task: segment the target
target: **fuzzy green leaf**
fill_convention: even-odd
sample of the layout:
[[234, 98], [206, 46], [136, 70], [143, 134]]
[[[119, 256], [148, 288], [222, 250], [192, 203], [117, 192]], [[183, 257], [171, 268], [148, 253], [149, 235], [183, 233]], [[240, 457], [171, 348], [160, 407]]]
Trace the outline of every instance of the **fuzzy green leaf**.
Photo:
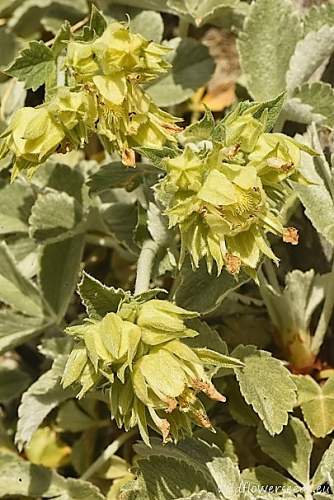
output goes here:
[[51, 369], [46, 372], [37, 379], [23, 395], [21, 403], [18, 410], [18, 416], [19, 416], [15, 441], [20, 449], [29, 442], [33, 434], [42, 423], [45, 418], [54, 408], [67, 399], [74, 397], [74, 392], [70, 389], [64, 390], [60, 384], [60, 380], [63, 374], [66, 361], [66, 357], [59, 357], [54, 362]]
[[288, 71], [286, 76], [287, 88], [290, 95], [299, 86], [308, 81], [308, 80], [319, 67], [331, 54], [334, 48], [334, 27], [323, 26], [319, 31], [308, 33], [305, 38], [301, 40], [297, 43], [295, 51], [291, 58]]
[[39, 283], [45, 299], [54, 313], [57, 321], [61, 321], [66, 312], [67, 308], [72, 297], [78, 280], [84, 243], [84, 235], [78, 235], [59, 242], [46, 245], [42, 248], [40, 256]]
[[300, 406], [305, 420], [312, 434], [317, 438], [324, 437], [334, 430], [334, 377], [331, 377], [322, 387], [318, 384], [309, 376], [301, 376], [303, 375], [294, 377], [298, 392], [298, 406]]
[[63, 431], [77, 432], [81, 432], [85, 430], [89, 429], [95, 426], [98, 426], [99, 422], [97, 419], [83, 411], [83, 409], [73, 400], [69, 400], [63, 404], [60, 408], [58, 412], [57, 419], [57, 423]]
[[95, 5], [96, 4], [92, 4], [90, 18], [90, 28], [95, 32], [97, 36], [101, 36], [104, 32], [107, 26], [107, 21], [103, 14], [102, 13]]
[[196, 26], [201, 26], [210, 20], [211, 21], [220, 15], [226, 7], [233, 7], [238, 6], [239, 0], [188, 0], [185, 2], [181, 0], [168, 0], [166, 5], [175, 10], [177, 14], [192, 20]]
[[44, 318], [29, 317], [9, 311], [5, 310], [0, 311], [0, 353], [2, 353], [26, 342], [39, 334], [48, 326], [44, 319]]
[[83, 231], [83, 222], [84, 224], [82, 209], [80, 205], [75, 199], [64, 192], [54, 191], [39, 195], [32, 209], [31, 215], [29, 219], [31, 237], [38, 242], [47, 242], [51, 243], [62, 240]]
[[0, 191], [0, 234], [5, 234], [21, 232], [28, 232], [28, 219], [34, 200], [34, 194], [32, 188], [28, 185], [17, 181], [11, 184], [7, 184], [2, 187]]
[[334, 127], [334, 91], [331, 85], [323, 82], [314, 82], [304, 84], [297, 88], [294, 93], [292, 98], [288, 101], [285, 110], [289, 120], [304, 123], [320, 122], [330, 127]]
[[116, 289], [112, 287], [107, 287], [93, 277], [84, 272], [83, 272], [81, 281], [78, 286], [78, 292], [89, 316], [94, 319], [100, 319], [110, 312], [116, 312], [120, 302], [128, 297], [129, 297], [129, 292], [125, 292], [121, 289]]
[[333, 440], [322, 456], [317, 468], [312, 479], [312, 486], [314, 489], [318, 488], [325, 483], [327, 483], [329, 479], [329, 474], [333, 479], [334, 461], [334, 442]]
[[52, 50], [45, 45], [42, 41], [32, 41], [27, 48], [23, 49], [12, 65], [6, 70], [7, 74], [18, 79], [20, 81], [24, 81], [26, 90], [30, 88], [34, 91], [46, 82], [55, 71], [55, 60]]
[[170, 500], [189, 496], [197, 491], [205, 490], [213, 493], [218, 492], [213, 479], [198, 470], [188, 461], [165, 456], [151, 456], [150, 458], [140, 459], [138, 463], [144, 479], [149, 500]]
[[14, 33], [9, 30], [5, 27], [0, 27], [0, 44], [1, 48], [0, 61], [0, 70], [2, 70], [6, 67], [12, 62], [16, 55], [18, 51], [22, 45], [18, 38], [16, 37]]
[[314, 5], [306, 11], [305, 16], [303, 20], [304, 28], [304, 33], [306, 34], [312, 31], [318, 31], [322, 26], [326, 25], [330, 26], [334, 26], [334, 5], [329, 3], [319, 5]]
[[[302, 153], [301, 171], [312, 184], [305, 186], [295, 183], [294, 186], [300, 200], [304, 206], [306, 215], [310, 220], [317, 231], [323, 235], [331, 244], [334, 244], [334, 202], [328, 184], [327, 180], [331, 175], [330, 168], [323, 155], [317, 158], [311, 158], [308, 154]], [[300, 139], [320, 152], [321, 148], [315, 127], [310, 129], [305, 139], [298, 136], [298, 140]]]
[[291, 476], [302, 484], [307, 485], [309, 481], [310, 467], [310, 460], [312, 449], [312, 441], [306, 428], [300, 420], [294, 417], [291, 417], [288, 424], [278, 436], [272, 436], [265, 430], [263, 426], [259, 427], [257, 436], [259, 444], [262, 450], [288, 472]]
[[45, 309], [42, 296], [36, 286], [22, 275], [18, 269], [16, 264], [5, 243], [0, 243], [0, 300], [17, 310], [25, 314], [32, 316], [36, 316], [43, 317]]
[[296, 402], [296, 388], [288, 370], [283, 365], [279, 360], [272, 358], [270, 354], [264, 351], [256, 351], [255, 348], [240, 346], [231, 354], [235, 357], [240, 357], [245, 364], [244, 369], [236, 369], [236, 376], [239, 383], [241, 393], [248, 404], [252, 406], [254, 410], [259, 416], [268, 432], [272, 435], [279, 434], [288, 421], [289, 414], [293, 409]]
[[216, 458], [211, 462], [207, 463], [207, 466], [210, 472], [218, 486], [219, 492], [223, 494], [223, 497], [229, 500], [235, 500], [237, 492], [238, 492], [240, 483], [240, 473], [237, 465], [228, 457], [222, 458]]
[[138, 14], [131, 20], [130, 25], [130, 30], [141, 35], [147, 39], [159, 43], [161, 42], [163, 36], [164, 26], [162, 18], [160, 14], [156, 12], [152, 11], [143, 11]]
[[0, 451], [0, 498], [10, 496], [14, 498], [28, 497], [31, 498], [56, 498], [59, 500], [79, 500], [83, 499], [96, 500], [104, 500], [105, 498], [93, 484], [84, 481], [70, 478], [66, 479], [55, 472], [45, 467], [35, 465], [10, 452]]
[[98, 170], [91, 175], [88, 182], [89, 187], [93, 193], [99, 193], [110, 189], [119, 188], [123, 188], [130, 192], [137, 188], [145, 178], [148, 183], [151, 177], [156, 181], [158, 174], [161, 172], [153, 166], [148, 164], [140, 163], [133, 169], [124, 168], [124, 165], [120, 162], [112, 162], [100, 166]]
[[175, 292], [175, 299], [178, 305], [186, 309], [196, 311], [205, 314], [210, 312], [216, 309], [230, 292], [238, 288], [250, 279], [250, 278], [241, 272], [238, 280], [228, 272], [223, 270], [220, 276], [210, 275], [207, 270], [206, 264], [201, 262], [199, 268], [193, 272], [189, 264], [185, 264], [182, 268], [179, 277], [178, 285]]
[[302, 32], [301, 24], [290, 0], [282, 0], [278, 2], [274, 0], [256, 0], [252, 5], [243, 30], [240, 35], [238, 44], [241, 60], [241, 65], [245, 76], [247, 89], [255, 100], [270, 100], [286, 89], [285, 76], [289, 66], [289, 60], [293, 53], [297, 42], [301, 36]]
[[192, 96], [197, 89], [205, 84], [210, 78], [214, 70], [214, 64], [213, 60], [209, 54], [207, 47], [195, 40], [188, 38], [184, 39], [176, 38], [167, 43], [175, 51], [171, 57], [172, 68], [169, 72], [158, 79], [148, 86], [147, 91], [153, 99], [156, 104], [160, 106], [169, 106], [180, 103]]
[[[241, 485], [245, 485], [245, 491], [263, 491], [269, 496], [271, 492], [276, 499], [275, 490], [278, 496], [279, 494], [286, 495], [288, 491], [294, 499], [293, 495], [291, 494], [300, 492], [300, 486], [272, 468], [265, 466], [258, 466], [253, 469], [243, 469], [241, 476]], [[242, 486], [239, 491], [243, 491]]]

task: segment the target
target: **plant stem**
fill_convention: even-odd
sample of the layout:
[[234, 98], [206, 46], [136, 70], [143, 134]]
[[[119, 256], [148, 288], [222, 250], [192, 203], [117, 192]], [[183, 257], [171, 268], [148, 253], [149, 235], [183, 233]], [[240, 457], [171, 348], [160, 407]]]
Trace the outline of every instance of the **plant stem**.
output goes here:
[[328, 281], [328, 285], [325, 290], [326, 294], [324, 303], [320, 318], [314, 335], [312, 340], [311, 349], [314, 354], [318, 355], [319, 352], [328, 328], [328, 325], [331, 318], [334, 305], [334, 260], [333, 258], [332, 269]]
[[136, 429], [132, 429], [132, 430], [128, 432], [121, 435], [110, 444], [102, 453], [90, 466], [86, 471], [81, 477], [82, 480], [86, 480], [93, 476], [100, 468], [104, 463], [112, 457], [125, 442], [135, 435], [137, 431]]
[[136, 277], [135, 290], [134, 294], [137, 295], [146, 291], [149, 289], [150, 280], [153, 266], [156, 255], [159, 249], [159, 245], [151, 239], [148, 239], [144, 241], [139, 257], [137, 264], [137, 273]]

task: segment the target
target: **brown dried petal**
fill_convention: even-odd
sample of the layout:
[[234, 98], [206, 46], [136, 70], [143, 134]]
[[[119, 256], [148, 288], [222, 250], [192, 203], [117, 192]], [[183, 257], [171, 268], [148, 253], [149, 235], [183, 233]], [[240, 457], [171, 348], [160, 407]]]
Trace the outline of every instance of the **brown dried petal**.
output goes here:
[[293, 245], [297, 245], [299, 241], [299, 234], [297, 229], [293, 227], [288, 227], [283, 229], [283, 240], [285, 243], [289, 243]]

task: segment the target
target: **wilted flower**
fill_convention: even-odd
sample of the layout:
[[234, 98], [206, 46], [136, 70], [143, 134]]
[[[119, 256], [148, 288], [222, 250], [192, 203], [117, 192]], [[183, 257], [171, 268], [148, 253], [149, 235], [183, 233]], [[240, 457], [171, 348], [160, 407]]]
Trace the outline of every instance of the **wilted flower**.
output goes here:
[[258, 119], [248, 112], [238, 115], [234, 112], [223, 121], [219, 141], [209, 147], [205, 144], [187, 144], [182, 154], [165, 162], [166, 177], [157, 187], [158, 196], [165, 205], [170, 227], [178, 226], [181, 234], [181, 249], [180, 264], [182, 264], [186, 253], [189, 253], [193, 266], [198, 267], [200, 259], [205, 258], [210, 272], [215, 261], [219, 275], [224, 266], [233, 274], [237, 274], [242, 266], [253, 277], [262, 254], [277, 262], [265, 236], [270, 232], [281, 236], [285, 242], [296, 244], [298, 240], [298, 231], [294, 228], [283, 228], [274, 194], [280, 193], [282, 199], [286, 196], [287, 187], [285, 183], [287, 179], [299, 182], [304, 180], [298, 170], [300, 163], [300, 151], [304, 147], [292, 139], [281, 134], [265, 133], [266, 114]]
[[[224, 401], [225, 397], [217, 391], [211, 381], [212, 369], [239, 362], [208, 349], [198, 349], [187, 346], [183, 339], [196, 336], [197, 332], [187, 327], [185, 321], [199, 315], [196, 313], [187, 311], [169, 302], [154, 299], [143, 303], [133, 301], [123, 303], [117, 313], [109, 313], [99, 321], [88, 321], [84, 324], [68, 328], [67, 332], [76, 338], [76, 344], [68, 359], [62, 382], [65, 388], [75, 382], [82, 387], [77, 396], [82, 397], [87, 391], [102, 388], [110, 395], [111, 412], [119, 426], [124, 426], [127, 430], [137, 424], [144, 440], [148, 442], [147, 424], [163, 435], [165, 441], [191, 432], [191, 423], [211, 428], [211, 424], [198, 394], [203, 393], [213, 400]], [[210, 375], [207, 368], [211, 368]]]

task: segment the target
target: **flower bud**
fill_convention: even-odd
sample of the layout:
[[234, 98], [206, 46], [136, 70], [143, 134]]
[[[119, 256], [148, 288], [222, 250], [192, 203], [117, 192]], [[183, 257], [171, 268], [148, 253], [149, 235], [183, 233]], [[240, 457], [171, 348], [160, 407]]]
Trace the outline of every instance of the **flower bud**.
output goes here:
[[65, 136], [63, 129], [56, 121], [46, 107], [33, 108], [29, 107], [24, 107], [15, 112], [5, 133], [7, 146], [10, 151], [15, 155], [15, 160], [14, 175], [19, 169], [37, 165], [42, 162], [55, 151]]

